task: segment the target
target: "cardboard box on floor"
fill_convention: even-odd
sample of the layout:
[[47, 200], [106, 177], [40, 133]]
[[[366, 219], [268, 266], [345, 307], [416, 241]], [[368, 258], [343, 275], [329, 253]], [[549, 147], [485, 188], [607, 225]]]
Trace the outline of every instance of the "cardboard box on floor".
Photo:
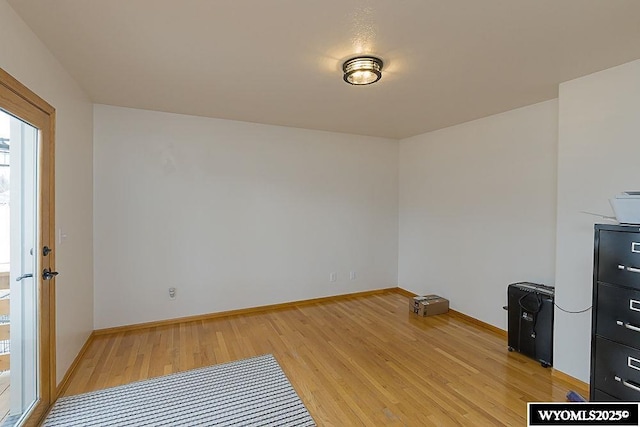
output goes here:
[[422, 317], [427, 316], [446, 313], [449, 309], [449, 301], [446, 299], [437, 295], [428, 295], [424, 296], [417, 296], [412, 298], [409, 305], [410, 311]]

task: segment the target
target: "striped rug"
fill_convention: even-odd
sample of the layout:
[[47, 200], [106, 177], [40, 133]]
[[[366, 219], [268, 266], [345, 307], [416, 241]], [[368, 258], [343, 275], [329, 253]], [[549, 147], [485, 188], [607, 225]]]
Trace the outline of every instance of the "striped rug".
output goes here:
[[193, 370], [79, 395], [61, 398], [55, 404], [42, 426], [48, 427], [61, 426], [141, 426], [316, 426], [313, 420], [273, 356], [265, 355], [249, 359]]

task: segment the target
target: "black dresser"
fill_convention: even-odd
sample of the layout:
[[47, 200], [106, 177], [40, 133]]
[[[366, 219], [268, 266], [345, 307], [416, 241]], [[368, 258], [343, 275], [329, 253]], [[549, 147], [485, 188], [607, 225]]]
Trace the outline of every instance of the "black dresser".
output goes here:
[[592, 327], [590, 394], [590, 401], [640, 401], [640, 226], [595, 225]]

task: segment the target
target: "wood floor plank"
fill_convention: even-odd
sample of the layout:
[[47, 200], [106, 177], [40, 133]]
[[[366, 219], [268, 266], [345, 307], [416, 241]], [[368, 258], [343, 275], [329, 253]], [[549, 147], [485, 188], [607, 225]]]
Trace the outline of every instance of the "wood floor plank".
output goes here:
[[[408, 297], [391, 291], [387, 293], [307, 304], [268, 311], [151, 327], [95, 337], [71, 378], [65, 394], [71, 395], [190, 369], [271, 353], [276, 357], [294, 387], [318, 424], [324, 426], [363, 425], [367, 426], [390, 425], [414, 426], [526, 425], [526, 402], [531, 401], [564, 401], [566, 393], [573, 386], [521, 354], [508, 352], [505, 337], [458, 316], [447, 314], [424, 318], [408, 313]], [[588, 390], [575, 390], [586, 396]]]

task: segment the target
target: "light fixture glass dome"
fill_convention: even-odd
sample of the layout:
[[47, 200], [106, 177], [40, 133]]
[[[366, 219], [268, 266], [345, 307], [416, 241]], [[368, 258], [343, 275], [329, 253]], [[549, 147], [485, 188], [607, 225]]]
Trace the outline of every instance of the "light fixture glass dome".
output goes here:
[[346, 82], [353, 85], [368, 85], [380, 80], [383, 63], [379, 58], [368, 56], [361, 57], [356, 57], [348, 60], [343, 64], [344, 80]]

